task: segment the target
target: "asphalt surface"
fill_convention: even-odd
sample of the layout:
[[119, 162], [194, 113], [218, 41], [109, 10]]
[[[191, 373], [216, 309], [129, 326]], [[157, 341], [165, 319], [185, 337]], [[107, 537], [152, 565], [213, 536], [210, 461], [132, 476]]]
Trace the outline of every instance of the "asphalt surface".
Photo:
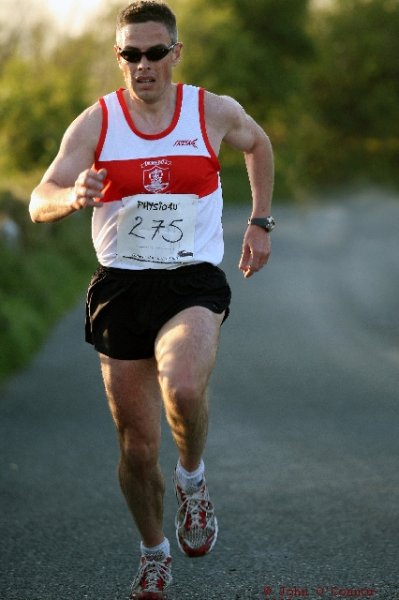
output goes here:
[[[170, 480], [177, 456], [167, 426], [163, 431], [162, 465], [168, 480], [165, 509], [166, 532], [172, 543], [175, 583], [169, 596], [173, 600], [210, 599], [265, 600], [356, 598], [399, 600], [399, 491], [398, 378], [399, 368], [399, 201], [370, 192], [362, 197], [303, 209], [280, 206], [274, 211], [279, 223], [273, 235], [273, 255], [268, 267], [250, 280], [244, 280], [236, 268], [247, 210], [225, 210], [226, 257], [224, 265], [233, 289], [232, 315], [223, 327], [218, 363], [210, 385], [211, 423], [206, 455], [207, 477], [220, 525], [220, 538], [212, 554], [193, 561], [180, 554], [174, 536], [175, 501]], [[0, 415], [1, 532], [0, 537], [0, 600], [121, 600], [127, 598], [138, 559], [138, 537], [120, 493], [116, 478], [117, 444], [101, 384], [96, 353], [82, 341], [83, 302], [58, 325], [30, 366], [7, 384], [1, 392]]]

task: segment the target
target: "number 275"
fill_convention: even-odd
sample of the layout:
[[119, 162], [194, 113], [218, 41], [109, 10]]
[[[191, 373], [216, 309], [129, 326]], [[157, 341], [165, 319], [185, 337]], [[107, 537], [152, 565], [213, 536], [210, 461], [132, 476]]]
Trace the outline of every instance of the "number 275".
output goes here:
[[[159, 234], [165, 242], [172, 243], [178, 243], [183, 237], [183, 230], [175, 223], [182, 223], [184, 219], [174, 219], [167, 224], [164, 219], [152, 219], [153, 224], [151, 228], [153, 232], [150, 240], [154, 240]], [[137, 215], [135, 218], [136, 223], [129, 232], [129, 234], [142, 239], [146, 239], [146, 235], [141, 235], [145, 232], [140, 229], [143, 223], [143, 217]], [[165, 231], [166, 229], [171, 238], [164, 236]]]

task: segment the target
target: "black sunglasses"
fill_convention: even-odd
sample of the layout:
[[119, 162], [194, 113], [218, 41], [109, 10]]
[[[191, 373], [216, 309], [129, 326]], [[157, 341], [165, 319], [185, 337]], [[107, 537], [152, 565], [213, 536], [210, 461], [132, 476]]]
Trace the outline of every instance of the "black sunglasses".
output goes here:
[[168, 47], [160, 45], [149, 48], [147, 51], [143, 52], [136, 48], [131, 48], [122, 50], [118, 47], [118, 52], [121, 57], [128, 62], [133, 63], [139, 63], [144, 55], [148, 60], [152, 62], [156, 62], [162, 60], [177, 44], [177, 42]]

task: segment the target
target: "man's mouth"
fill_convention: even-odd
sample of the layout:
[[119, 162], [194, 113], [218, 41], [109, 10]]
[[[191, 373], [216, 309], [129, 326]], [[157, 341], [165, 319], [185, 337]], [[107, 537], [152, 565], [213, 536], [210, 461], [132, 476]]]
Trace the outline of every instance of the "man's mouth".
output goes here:
[[150, 77], [136, 77], [136, 82], [140, 84], [150, 84], [155, 82], [155, 79]]

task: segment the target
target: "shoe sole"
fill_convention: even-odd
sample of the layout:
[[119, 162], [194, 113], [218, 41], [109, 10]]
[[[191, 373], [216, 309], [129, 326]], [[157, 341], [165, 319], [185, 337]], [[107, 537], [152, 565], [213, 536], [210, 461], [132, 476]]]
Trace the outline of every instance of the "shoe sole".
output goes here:
[[140, 592], [137, 594], [133, 594], [135, 595], [130, 596], [129, 600], [167, 600], [167, 596], [165, 593], [161, 592], [160, 593], [154, 592]]

